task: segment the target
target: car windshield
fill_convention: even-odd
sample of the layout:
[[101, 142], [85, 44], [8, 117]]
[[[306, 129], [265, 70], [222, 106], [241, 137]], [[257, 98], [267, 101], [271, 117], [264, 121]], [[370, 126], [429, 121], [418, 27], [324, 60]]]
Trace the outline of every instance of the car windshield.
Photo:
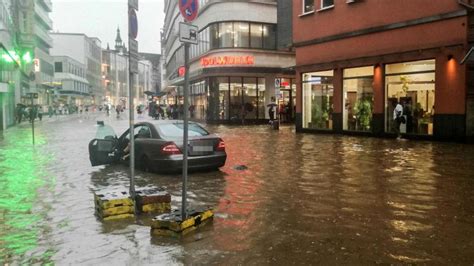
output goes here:
[[[182, 137], [183, 135], [183, 128], [184, 124], [182, 123], [171, 123], [169, 124], [165, 124], [159, 125], [159, 129], [161, 133], [164, 137]], [[193, 123], [189, 123], [189, 136], [193, 137], [194, 136], [205, 136], [210, 134], [203, 128], [197, 124]]]

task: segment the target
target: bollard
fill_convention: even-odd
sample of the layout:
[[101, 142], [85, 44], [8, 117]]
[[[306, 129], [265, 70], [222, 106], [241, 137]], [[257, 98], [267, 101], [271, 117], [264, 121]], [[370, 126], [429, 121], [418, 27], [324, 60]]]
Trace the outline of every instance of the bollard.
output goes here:
[[171, 211], [171, 195], [162, 188], [156, 189], [140, 189], [136, 191], [137, 199], [137, 205], [139, 210], [144, 213], [163, 213]]
[[208, 222], [212, 220], [213, 216], [212, 210], [206, 209], [194, 210], [196, 209], [188, 210], [188, 218], [183, 221], [181, 217], [181, 210], [175, 210], [170, 213], [160, 215], [156, 217], [152, 220], [151, 227], [151, 234], [159, 236], [169, 236], [173, 237], [182, 236], [187, 234], [195, 230], [200, 227], [204, 226]]
[[103, 191], [94, 193], [94, 198], [96, 213], [100, 219], [106, 221], [119, 219], [130, 218], [134, 217], [134, 204], [132, 199], [127, 191]]

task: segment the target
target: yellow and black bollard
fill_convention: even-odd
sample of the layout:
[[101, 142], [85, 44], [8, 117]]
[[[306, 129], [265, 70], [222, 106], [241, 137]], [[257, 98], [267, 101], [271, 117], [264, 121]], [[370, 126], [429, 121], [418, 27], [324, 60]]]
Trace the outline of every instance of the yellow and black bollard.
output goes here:
[[212, 210], [206, 209], [202, 209], [200, 210], [187, 210], [188, 216], [184, 221], [181, 217], [181, 210], [176, 210], [170, 213], [160, 215], [156, 217], [152, 220], [151, 229], [151, 234], [158, 236], [171, 236], [176, 237], [184, 235], [204, 225], [208, 222], [212, 220], [213, 216]]
[[134, 218], [134, 203], [127, 191], [105, 191], [103, 192], [95, 192], [94, 195], [96, 211], [97, 215], [104, 221], [120, 219], [129, 218]]
[[136, 191], [137, 198], [137, 202], [138, 210], [143, 213], [165, 213], [171, 211], [171, 195], [167, 192], [162, 189], [140, 189]]

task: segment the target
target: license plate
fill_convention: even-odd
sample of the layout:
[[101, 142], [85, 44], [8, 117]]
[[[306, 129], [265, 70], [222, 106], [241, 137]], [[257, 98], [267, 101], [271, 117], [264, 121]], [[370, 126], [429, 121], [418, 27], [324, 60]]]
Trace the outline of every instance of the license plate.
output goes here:
[[192, 148], [193, 152], [209, 152], [213, 151], [213, 147], [211, 146], [193, 146]]

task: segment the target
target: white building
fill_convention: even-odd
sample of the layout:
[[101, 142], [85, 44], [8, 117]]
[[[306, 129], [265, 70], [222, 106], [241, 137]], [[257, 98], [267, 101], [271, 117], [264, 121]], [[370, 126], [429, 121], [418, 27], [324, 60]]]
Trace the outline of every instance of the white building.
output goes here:
[[[213, 0], [201, 0], [198, 18], [192, 23], [199, 27], [198, 40], [198, 45], [191, 45], [190, 58], [191, 103], [194, 107], [196, 119], [225, 122], [246, 120], [251, 121], [262, 121], [268, 118], [267, 106], [275, 96], [278, 104], [289, 105], [292, 112], [295, 102], [295, 73], [292, 68], [295, 64], [295, 54], [286, 47], [281, 47], [277, 37], [281, 27], [277, 20], [278, 5], [276, 0], [223, 1]], [[183, 78], [178, 71], [184, 64], [184, 49], [178, 38], [179, 23], [183, 21], [178, 8], [178, 1], [172, 0], [165, 0], [165, 24], [162, 37], [162, 57], [164, 65], [163, 83], [170, 96], [167, 102], [178, 104], [182, 102], [182, 94]]]
[[54, 41], [54, 46], [51, 50], [51, 54], [55, 56], [67, 56], [84, 65], [86, 70], [85, 76], [90, 86], [91, 104], [101, 105], [105, 99], [105, 92], [102, 85], [101, 74], [101, 64], [102, 60], [101, 41], [97, 38], [92, 38], [80, 33], [50, 33]]
[[66, 56], [55, 56], [54, 59], [55, 72], [54, 79], [54, 85], [58, 90], [58, 96], [55, 100], [57, 103], [78, 106], [91, 104], [90, 84], [86, 78], [87, 69], [86, 71], [85, 65], [70, 57]]

